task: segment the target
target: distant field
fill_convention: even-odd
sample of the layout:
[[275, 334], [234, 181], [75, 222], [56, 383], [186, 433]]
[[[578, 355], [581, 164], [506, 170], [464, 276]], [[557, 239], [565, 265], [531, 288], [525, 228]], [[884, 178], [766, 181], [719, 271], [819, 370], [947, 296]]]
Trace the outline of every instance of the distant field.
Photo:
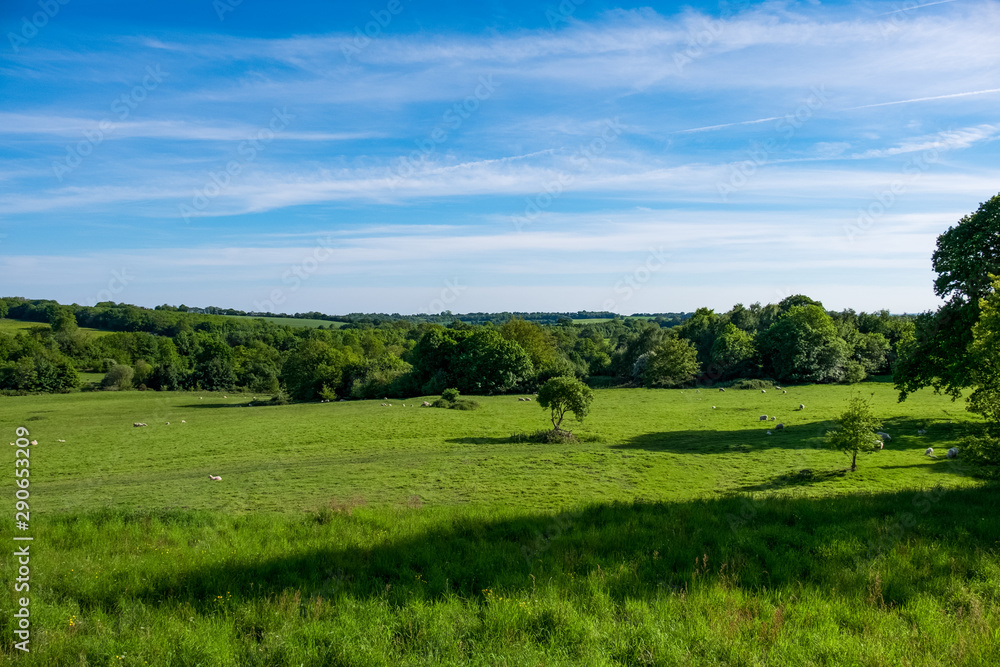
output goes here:
[[[276, 317], [262, 317], [260, 318], [249, 318], [250, 319], [263, 319], [279, 325], [285, 325], [293, 327], [312, 328], [324, 327], [331, 328], [342, 328], [346, 323], [333, 321], [310, 319]], [[230, 316], [242, 319], [248, 319], [249, 317], [240, 316]]]
[[[51, 329], [50, 325], [46, 323], [19, 320], [7, 318], [0, 318], [0, 332], [11, 334], [15, 334], [20, 331], [24, 331], [38, 327], [46, 329]], [[93, 334], [97, 336], [106, 335], [114, 332], [112, 331], [81, 327], [78, 330]]]
[[[30, 457], [32, 653], [18, 657], [17, 664], [238, 665], [842, 665], [1000, 665], [1000, 503], [998, 489], [971, 477], [964, 461], [924, 456], [929, 445], [941, 455], [973, 420], [960, 404], [924, 390], [901, 404], [886, 382], [853, 386], [789, 386], [788, 391], [597, 389], [592, 412], [583, 425], [569, 424], [583, 442], [571, 445], [512, 444], [509, 435], [546, 428], [546, 411], [512, 396], [476, 398], [483, 407], [469, 412], [417, 407], [422, 399], [258, 406], [253, 395], [198, 392], [101, 392], [1, 398], [10, 440], [15, 424], [27, 427], [36, 444]], [[823, 436], [852, 393], [870, 394], [892, 440], [884, 451], [859, 456], [859, 470], [848, 472], [849, 457], [825, 448]], [[0, 597], [0, 664], [11, 654], [15, 592], [10, 585]], [[0, 559], [1, 576], [15, 580], [13, 559]], [[13, 520], [0, 526], [0, 539], [12, 544]]]

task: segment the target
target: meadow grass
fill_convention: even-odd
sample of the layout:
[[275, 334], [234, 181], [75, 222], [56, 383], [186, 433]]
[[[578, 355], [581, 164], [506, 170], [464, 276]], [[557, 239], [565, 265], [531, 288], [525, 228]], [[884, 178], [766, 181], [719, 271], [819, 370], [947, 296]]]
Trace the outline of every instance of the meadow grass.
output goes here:
[[[27, 332], [34, 328], [39, 328], [47, 330], [51, 329], [51, 325], [47, 323], [6, 318], [0, 318], [0, 333], [4, 333], [13, 335], [23, 331]], [[115, 332], [110, 330], [106, 330], [84, 327], [79, 327], [79, 331], [98, 336], [106, 335]]]
[[[32, 449], [32, 654], [12, 650], [15, 594], [8, 585], [0, 612], [1, 660], [23, 664], [278, 665], [483, 664], [532, 665], [997, 664], [1000, 659], [1000, 524], [996, 488], [972, 478], [962, 461], [924, 457], [927, 445], [944, 452], [973, 421], [958, 404], [923, 391], [899, 405], [889, 384], [871, 383], [856, 387], [804, 386], [781, 392], [597, 389], [592, 414], [574, 430], [583, 442], [572, 445], [512, 444], [511, 434], [534, 432], [547, 424], [543, 409], [511, 396], [481, 398], [478, 411], [435, 410], [396, 400], [248, 407], [254, 397], [242, 394], [115, 392], [2, 398], [0, 416], [7, 429], [24, 425], [40, 443]], [[869, 393], [893, 440], [884, 451], [859, 457], [859, 471], [850, 474], [846, 455], [822, 448], [822, 437], [852, 391]], [[2, 560], [6, 582], [14, 579], [11, 557]], [[773, 413], [786, 429], [758, 420]], [[12, 545], [9, 521], [0, 536]]]

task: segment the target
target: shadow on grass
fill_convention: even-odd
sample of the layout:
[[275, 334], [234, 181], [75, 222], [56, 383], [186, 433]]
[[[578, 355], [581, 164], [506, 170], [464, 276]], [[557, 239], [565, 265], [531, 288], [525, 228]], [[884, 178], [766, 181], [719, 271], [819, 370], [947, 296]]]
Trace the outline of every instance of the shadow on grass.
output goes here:
[[825, 421], [799, 425], [786, 426], [782, 429], [776, 429], [777, 422], [761, 422], [759, 427], [728, 431], [690, 430], [667, 431], [642, 434], [611, 448], [620, 449], [639, 449], [686, 454], [730, 453], [736, 451], [744, 452], [771, 449], [820, 449], [826, 446], [824, 439], [827, 432], [834, 427], [834, 423]]
[[[209, 613], [218, 596], [230, 591], [237, 600], [272, 600], [280, 597], [384, 599], [391, 605], [440, 600], [451, 595], [480, 600], [487, 589], [504, 596], [530, 595], [535, 585], [553, 581], [561, 587], [597, 585], [613, 600], [651, 599], [708, 580], [751, 591], [814, 586], [847, 594], [866, 590], [873, 563], [878, 563], [885, 605], [901, 604], [954, 576], [970, 577], [988, 560], [993, 563], [1000, 534], [1000, 486], [847, 495], [823, 498], [734, 496], [674, 502], [602, 503], [556, 514], [493, 517], [489, 511], [478, 516], [438, 510], [323, 512], [302, 518], [255, 515], [240, 518], [204, 513], [166, 514], [155, 518], [162, 523], [198, 522], [225, 547], [239, 554], [213, 563], [150, 569], [134, 576], [127, 586], [75, 588], [70, 579], [53, 582], [58, 596], [76, 599], [84, 610], [96, 605], [113, 611], [123, 595], [151, 606], [186, 603]], [[127, 522], [150, 522], [150, 516], [109, 514], [55, 520], [82, 523], [81, 530], [91, 530], [95, 522], [102, 535]], [[371, 537], [407, 519], [410, 512], [427, 529], [390, 542]], [[934, 549], [935, 558], [916, 571], [906, 563], [923, 548]], [[262, 541], [246, 538], [260, 533], [271, 537]], [[264, 553], [253, 553], [252, 544], [263, 544]], [[905, 554], [895, 547], [905, 542]]]

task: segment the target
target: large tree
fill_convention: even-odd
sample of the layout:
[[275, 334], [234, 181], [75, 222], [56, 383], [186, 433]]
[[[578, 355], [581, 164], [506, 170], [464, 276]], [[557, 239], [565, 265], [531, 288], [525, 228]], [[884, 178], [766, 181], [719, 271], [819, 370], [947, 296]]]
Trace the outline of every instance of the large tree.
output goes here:
[[970, 378], [974, 389], [969, 398], [968, 409], [985, 417], [994, 430], [1000, 431], [1000, 279], [995, 276], [992, 284], [993, 292], [980, 301], [981, 316], [973, 329], [973, 341], [970, 347], [970, 355], [972, 372]]
[[935, 294], [947, 301], [938, 311], [917, 317], [914, 333], [900, 341], [894, 379], [901, 400], [914, 391], [929, 386], [957, 398], [965, 388], [971, 386], [974, 368], [973, 355], [968, 351], [973, 342], [973, 329], [980, 316], [980, 301], [993, 291], [990, 274], [1000, 274], [1000, 193], [980, 206], [974, 214], [964, 216], [959, 222], [938, 237], [936, 250], [931, 260], [938, 276], [934, 283]]
[[701, 373], [701, 365], [698, 360], [698, 355], [695, 347], [689, 340], [676, 337], [668, 337], [655, 346], [645, 358], [645, 366], [641, 371], [641, 378], [648, 387], [676, 387], [691, 381]]
[[838, 335], [832, 319], [820, 306], [812, 304], [790, 306], [766, 331], [759, 334], [757, 343], [763, 359], [765, 373], [783, 382], [829, 382], [844, 380], [845, 366], [850, 351], [848, 345]]

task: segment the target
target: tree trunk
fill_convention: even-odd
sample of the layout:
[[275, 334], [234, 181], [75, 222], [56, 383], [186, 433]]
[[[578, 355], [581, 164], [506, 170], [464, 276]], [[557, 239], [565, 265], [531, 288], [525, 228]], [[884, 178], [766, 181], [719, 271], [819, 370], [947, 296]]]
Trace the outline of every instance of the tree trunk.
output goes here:
[[852, 471], [856, 471], [856, 460], [857, 452], [856, 448], [853, 452], [852, 463], [851, 469]]

